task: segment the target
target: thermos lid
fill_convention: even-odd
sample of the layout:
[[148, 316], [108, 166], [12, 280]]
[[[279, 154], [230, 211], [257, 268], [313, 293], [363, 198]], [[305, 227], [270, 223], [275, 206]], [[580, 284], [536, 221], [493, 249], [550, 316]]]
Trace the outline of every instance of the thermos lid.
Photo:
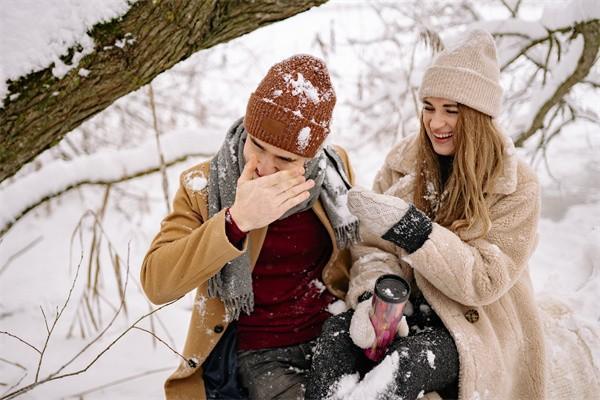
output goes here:
[[410, 292], [410, 284], [398, 275], [390, 274], [379, 276], [375, 284], [375, 295], [388, 303], [402, 303], [409, 299]]

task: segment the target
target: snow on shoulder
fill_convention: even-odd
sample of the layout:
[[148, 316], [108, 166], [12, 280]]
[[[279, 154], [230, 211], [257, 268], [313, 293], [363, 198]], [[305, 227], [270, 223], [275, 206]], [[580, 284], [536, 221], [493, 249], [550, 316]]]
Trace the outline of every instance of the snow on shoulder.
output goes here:
[[199, 192], [203, 190], [207, 185], [207, 180], [205, 176], [201, 172], [197, 171], [189, 171], [184, 177], [184, 184], [187, 189], [193, 192]]

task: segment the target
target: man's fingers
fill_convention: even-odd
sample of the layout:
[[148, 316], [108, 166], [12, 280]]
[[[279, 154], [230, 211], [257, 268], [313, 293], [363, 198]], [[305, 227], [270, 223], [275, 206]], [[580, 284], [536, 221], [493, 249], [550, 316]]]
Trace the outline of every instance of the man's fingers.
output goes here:
[[315, 185], [314, 181], [311, 179], [305, 182], [301, 182], [288, 188], [288, 189], [282, 192], [281, 195], [283, 196], [284, 200], [288, 198], [294, 197], [301, 193], [309, 190]]
[[274, 185], [279, 185], [294, 178], [303, 176], [303, 168], [298, 168], [298, 169], [279, 171], [275, 173], [261, 178], [265, 185], [276, 186]]
[[283, 193], [287, 192], [292, 188], [305, 183], [307, 182], [304, 176], [297, 176], [280, 182], [273, 186], [277, 189], [278, 193]]
[[247, 161], [241, 174], [239, 180], [243, 182], [252, 180], [254, 172], [257, 166], [257, 160], [256, 156], [252, 155], [251, 155], [249, 159]]
[[306, 200], [310, 196], [309, 192], [305, 191], [304, 191], [299, 194], [284, 201], [280, 206], [280, 210], [282, 215], [287, 211]]

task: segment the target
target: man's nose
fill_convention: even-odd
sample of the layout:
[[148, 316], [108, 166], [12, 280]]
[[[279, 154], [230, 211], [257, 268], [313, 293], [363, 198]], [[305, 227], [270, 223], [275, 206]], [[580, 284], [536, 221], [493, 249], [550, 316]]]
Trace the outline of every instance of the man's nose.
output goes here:
[[274, 161], [269, 157], [262, 157], [258, 162], [257, 168], [258, 172], [261, 176], [267, 176], [272, 174], [278, 171], [278, 169]]

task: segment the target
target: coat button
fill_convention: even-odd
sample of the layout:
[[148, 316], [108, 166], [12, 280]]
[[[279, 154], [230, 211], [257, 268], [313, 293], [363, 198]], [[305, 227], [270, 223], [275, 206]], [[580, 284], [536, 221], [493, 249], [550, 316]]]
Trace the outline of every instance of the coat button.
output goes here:
[[467, 321], [471, 323], [476, 323], [479, 319], [479, 314], [477, 310], [473, 309], [470, 309], [466, 311], [464, 315]]
[[223, 332], [224, 328], [223, 325], [219, 325], [221, 324], [217, 325], [213, 328], [214, 332], [218, 334]]

